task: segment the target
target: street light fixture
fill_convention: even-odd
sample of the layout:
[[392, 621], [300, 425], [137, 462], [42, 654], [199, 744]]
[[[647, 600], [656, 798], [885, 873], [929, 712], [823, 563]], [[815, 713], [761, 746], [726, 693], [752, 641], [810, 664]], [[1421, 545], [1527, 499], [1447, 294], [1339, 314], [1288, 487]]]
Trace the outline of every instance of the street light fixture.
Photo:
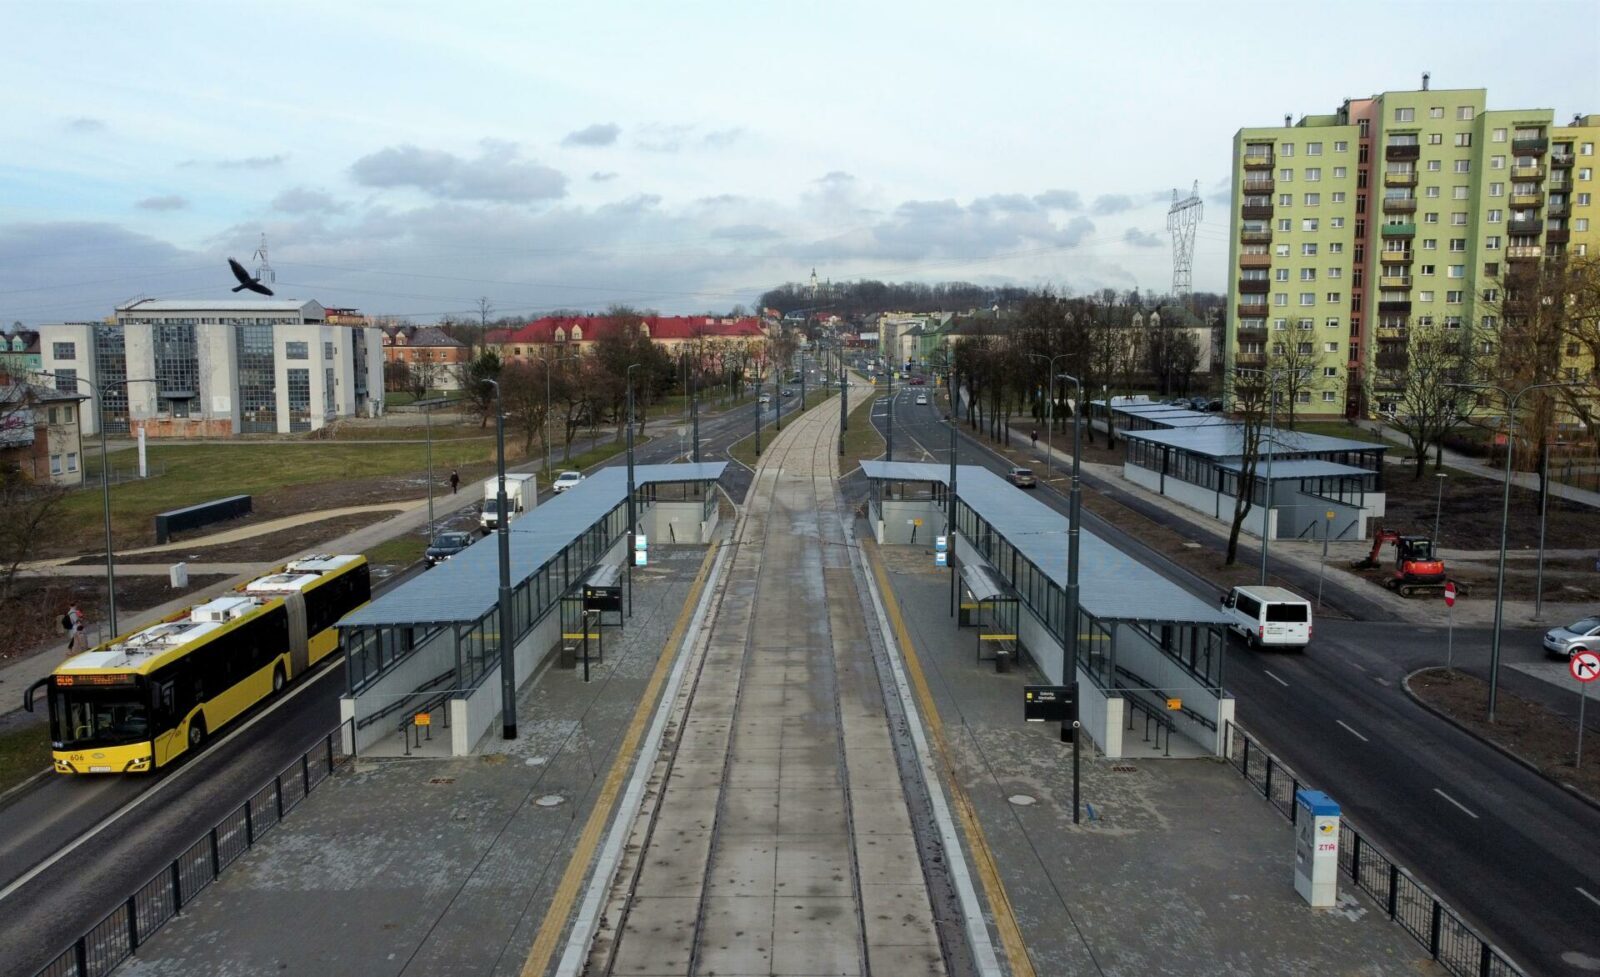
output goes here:
[[627, 517], [628, 523], [626, 552], [624, 556], [627, 567], [627, 612], [630, 619], [632, 608], [632, 569], [636, 558], [635, 551], [637, 528], [635, 489], [634, 426], [635, 419], [632, 371], [642, 364], [629, 364], [625, 371], [627, 402], [626, 461], [627, 473]]
[[509, 740], [517, 738], [516, 700], [517, 688], [512, 638], [513, 625], [510, 577], [509, 514], [507, 504], [504, 413], [502, 405], [500, 384], [495, 379], [484, 378], [481, 382], [494, 387], [495, 397], [498, 489], [497, 493], [498, 605], [502, 709], [502, 738]]
[[150, 378], [98, 381], [46, 371], [32, 371], [38, 375], [79, 383], [85, 383], [95, 390], [96, 409], [99, 420], [101, 475], [104, 526], [106, 546], [107, 602], [107, 621], [110, 637], [114, 639], [119, 634], [116, 605], [113, 540], [109, 488], [109, 471], [107, 459], [107, 439], [104, 390], [120, 385], [125, 386], [135, 383], [156, 383], [156, 379]]
[[1491, 390], [1498, 392], [1507, 403], [1506, 418], [1506, 450], [1502, 510], [1502, 525], [1500, 539], [1490, 662], [1487, 722], [1495, 723], [1503, 616], [1504, 588], [1505, 584], [1510, 491], [1512, 482], [1512, 463], [1516, 406], [1522, 396], [1532, 390], [1563, 387], [1574, 387], [1582, 384], [1563, 382], [1546, 382], [1527, 385], [1512, 395], [1504, 388], [1491, 384], [1452, 383], [1447, 385], [1454, 388], [1480, 391]]
[[[546, 376], [546, 398], [545, 431], [548, 432], [552, 405], [551, 390], [551, 369], [554, 363], [580, 360], [581, 356], [575, 354], [551, 358], [541, 358]], [[550, 478], [553, 468], [552, 446], [547, 432], [544, 436], [547, 457], [546, 472], [547, 482]]]

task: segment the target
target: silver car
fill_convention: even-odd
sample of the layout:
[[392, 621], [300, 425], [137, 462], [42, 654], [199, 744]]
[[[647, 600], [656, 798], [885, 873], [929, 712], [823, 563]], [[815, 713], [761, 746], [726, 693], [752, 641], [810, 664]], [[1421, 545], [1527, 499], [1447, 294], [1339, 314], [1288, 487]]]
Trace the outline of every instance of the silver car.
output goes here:
[[1543, 639], [1543, 647], [1549, 657], [1570, 659], [1573, 655], [1583, 651], [1600, 652], [1600, 616], [1590, 616], [1567, 626], [1555, 628], [1546, 632]]

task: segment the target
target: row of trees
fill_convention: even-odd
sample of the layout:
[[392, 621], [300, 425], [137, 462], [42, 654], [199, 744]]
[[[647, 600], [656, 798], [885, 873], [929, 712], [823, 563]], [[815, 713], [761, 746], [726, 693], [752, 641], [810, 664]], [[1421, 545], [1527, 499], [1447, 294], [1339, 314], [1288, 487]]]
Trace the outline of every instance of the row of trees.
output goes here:
[[858, 321], [864, 316], [888, 310], [911, 312], [951, 311], [998, 306], [1011, 308], [1027, 300], [1031, 291], [1019, 286], [983, 286], [965, 282], [928, 283], [908, 282], [897, 283], [863, 279], [852, 282], [832, 282], [816, 288], [804, 283], [788, 283], [762, 293], [759, 305], [764, 309], [775, 309], [784, 314], [799, 310], [814, 310], [821, 307], [846, 319]]

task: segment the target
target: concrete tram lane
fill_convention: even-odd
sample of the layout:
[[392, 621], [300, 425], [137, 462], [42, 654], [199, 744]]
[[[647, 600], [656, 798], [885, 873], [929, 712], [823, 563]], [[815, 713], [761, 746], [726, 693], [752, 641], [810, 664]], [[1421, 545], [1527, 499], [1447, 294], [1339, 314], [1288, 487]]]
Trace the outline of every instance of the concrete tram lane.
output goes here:
[[623, 871], [613, 883], [613, 903], [622, 906], [615, 936], [595, 942], [586, 972], [620, 974], [945, 974], [945, 960], [902, 785], [841, 522], [833, 415], [827, 411], [800, 416], [768, 446], [758, 469], [727, 584], [692, 695], [683, 713], [672, 716], [681, 733], [668, 773], [648, 807], [645, 846], [636, 856], [637, 876]]

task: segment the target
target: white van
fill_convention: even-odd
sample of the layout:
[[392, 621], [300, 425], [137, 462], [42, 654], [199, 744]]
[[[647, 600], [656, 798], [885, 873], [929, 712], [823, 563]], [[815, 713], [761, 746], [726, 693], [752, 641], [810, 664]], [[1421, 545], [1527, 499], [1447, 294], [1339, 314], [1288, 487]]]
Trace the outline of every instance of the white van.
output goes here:
[[1243, 637], [1251, 647], [1279, 647], [1304, 648], [1310, 641], [1313, 629], [1311, 604], [1289, 590], [1277, 587], [1243, 586], [1236, 587], [1222, 598], [1222, 607], [1232, 617], [1231, 628]]

